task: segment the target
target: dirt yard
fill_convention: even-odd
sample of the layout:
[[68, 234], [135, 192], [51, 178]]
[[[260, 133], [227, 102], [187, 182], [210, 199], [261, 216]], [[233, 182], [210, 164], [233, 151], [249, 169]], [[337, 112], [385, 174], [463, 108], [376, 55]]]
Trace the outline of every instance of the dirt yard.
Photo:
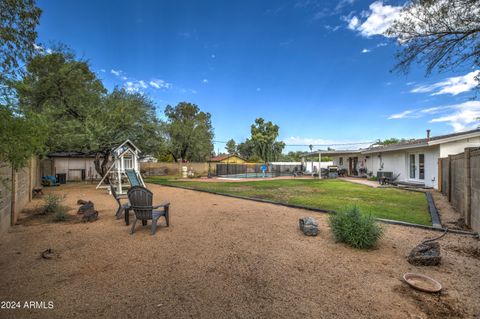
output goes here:
[[[360, 251], [335, 243], [328, 228], [326, 216], [307, 211], [149, 184], [156, 201], [170, 200], [171, 204], [171, 227], [159, 227], [155, 236], [150, 236], [149, 227], [138, 225], [136, 233], [132, 236], [122, 220], [114, 220], [116, 204], [112, 197], [91, 185], [66, 185], [54, 190], [66, 194], [65, 204], [71, 208], [70, 214], [75, 215], [78, 199], [92, 200], [99, 211], [99, 220], [91, 223], [82, 223], [78, 220], [55, 224], [46, 218], [26, 214], [19, 224], [0, 238], [0, 301], [53, 301], [54, 309], [0, 310], [1, 318], [245, 318], [475, 318], [480, 315], [480, 242], [472, 238], [449, 234], [441, 240], [443, 264], [436, 267], [413, 267], [404, 258], [422, 239], [440, 234], [418, 229], [389, 225], [377, 249], [370, 251]], [[443, 293], [430, 295], [412, 290], [401, 279], [404, 272], [418, 272], [434, 277], [444, 285]], [[319, 220], [321, 231], [318, 237], [306, 237], [298, 230], [298, 218], [311, 215]], [[41, 252], [50, 247], [59, 255], [51, 260], [40, 258]], [[30, 209], [42, 202], [35, 199]]]

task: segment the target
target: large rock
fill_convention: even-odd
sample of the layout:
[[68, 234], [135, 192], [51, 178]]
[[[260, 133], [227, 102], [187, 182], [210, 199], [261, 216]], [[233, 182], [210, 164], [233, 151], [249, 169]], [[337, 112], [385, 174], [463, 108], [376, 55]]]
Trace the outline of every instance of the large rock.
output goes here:
[[410, 253], [407, 259], [410, 264], [418, 266], [434, 266], [440, 264], [441, 260], [440, 244], [437, 242], [426, 242], [428, 243], [423, 243], [416, 246]]
[[299, 223], [300, 229], [305, 235], [310, 236], [314, 236], [318, 235], [318, 223], [314, 218], [310, 217], [305, 217], [300, 219], [299, 218]]
[[79, 214], [83, 214], [82, 220], [86, 222], [95, 221], [98, 217], [98, 211], [95, 210], [93, 202], [89, 201], [88, 202], [82, 201], [84, 202], [84, 204], [80, 206], [77, 213]]

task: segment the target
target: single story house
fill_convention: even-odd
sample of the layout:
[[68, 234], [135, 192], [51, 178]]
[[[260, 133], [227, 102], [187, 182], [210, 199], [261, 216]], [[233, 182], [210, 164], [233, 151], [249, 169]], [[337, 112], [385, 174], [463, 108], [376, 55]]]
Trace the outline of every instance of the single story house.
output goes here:
[[212, 157], [207, 161], [211, 163], [231, 164], [242, 164], [247, 162], [245, 159], [235, 154], [228, 154], [224, 155], [221, 155], [213, 157]]
[[[430, 136], [430, 130], [427, 130], [427, 135], [425, 138], [406, 140], [394, 144], [386, 145], [373, 145], [365, 149], [351, 150], [320, 151], [321, 155], [332, 157], [334, 165], [346, 170], [348, 175], [353, 176], [377, 176], [383, 172], [391, 172], [394, 176], [398, 175], [398, 181], [406, 183], [438, 189], [438, 159], [463, 152], [466, 147], [480, 147], [480, 129], [477, 129], [468, 131], [437, 136]], [[317, 154], [318, 157], [318, 152], [307, 154], [310, 156]]]

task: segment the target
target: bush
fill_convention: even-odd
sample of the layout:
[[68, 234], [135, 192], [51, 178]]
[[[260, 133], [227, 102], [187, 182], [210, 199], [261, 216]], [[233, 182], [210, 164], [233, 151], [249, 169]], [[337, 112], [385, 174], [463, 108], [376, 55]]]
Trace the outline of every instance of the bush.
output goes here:
[[41, 209], [41, 213], [44, 214], [56, 213], [60, 206], [60, 202], [64, 199], [58, 195], [52, 194], [48, 194], [44, 199], [44, 204]]
[[367, 216], [361, 215], [359, 208], [355, 206], [343, 211], [339, 212], [330, 216], [329, 223], [335, 238], [337, 242], [344, 242], [355, 248], [366, 249], [374, 247], [379, 239], [383, 236], [384, 230], [372, 216], [368, 215]]
[[61, 206], [58, 206], [56, 210], [54, 216], [54, 220], [57, 221], [64, 221], [66, 220], [68, 216], [67, 214], [67, 210], [65, 207]]

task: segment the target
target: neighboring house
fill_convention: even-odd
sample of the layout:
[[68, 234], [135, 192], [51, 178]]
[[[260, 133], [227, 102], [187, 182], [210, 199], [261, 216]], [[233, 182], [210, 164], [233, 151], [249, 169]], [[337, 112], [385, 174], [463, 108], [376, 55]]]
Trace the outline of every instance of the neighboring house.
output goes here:
[[225, 155], [221, 155], [213, 157], [210, 158], [208, 162], [213, 163], [235, 164], [242, 164], [247, 162], [246, 160], [239, 156], [234, 154], [229, 154]]
[[[480, 129], [474, 129], [476, 130], [431, 137], [428, 129], [426, 138], [407, 140], [394, 144], [382, 146], [374, 145], [366, 149], [337, 151], [322, 151], [321, 155], [332, 157], [335, 165], [347, 170], [348, 175], [355, 176], [376, 176], [381, 172], [392, 172], [395, 176], [399, 174], [398, 180], [401, 182], [409, 183], [438, 189], [438, 159], [463, 152], [466, 147], [480, 147]], [[319, 154], [317, 152], [308, 154], [310, 155]]]

